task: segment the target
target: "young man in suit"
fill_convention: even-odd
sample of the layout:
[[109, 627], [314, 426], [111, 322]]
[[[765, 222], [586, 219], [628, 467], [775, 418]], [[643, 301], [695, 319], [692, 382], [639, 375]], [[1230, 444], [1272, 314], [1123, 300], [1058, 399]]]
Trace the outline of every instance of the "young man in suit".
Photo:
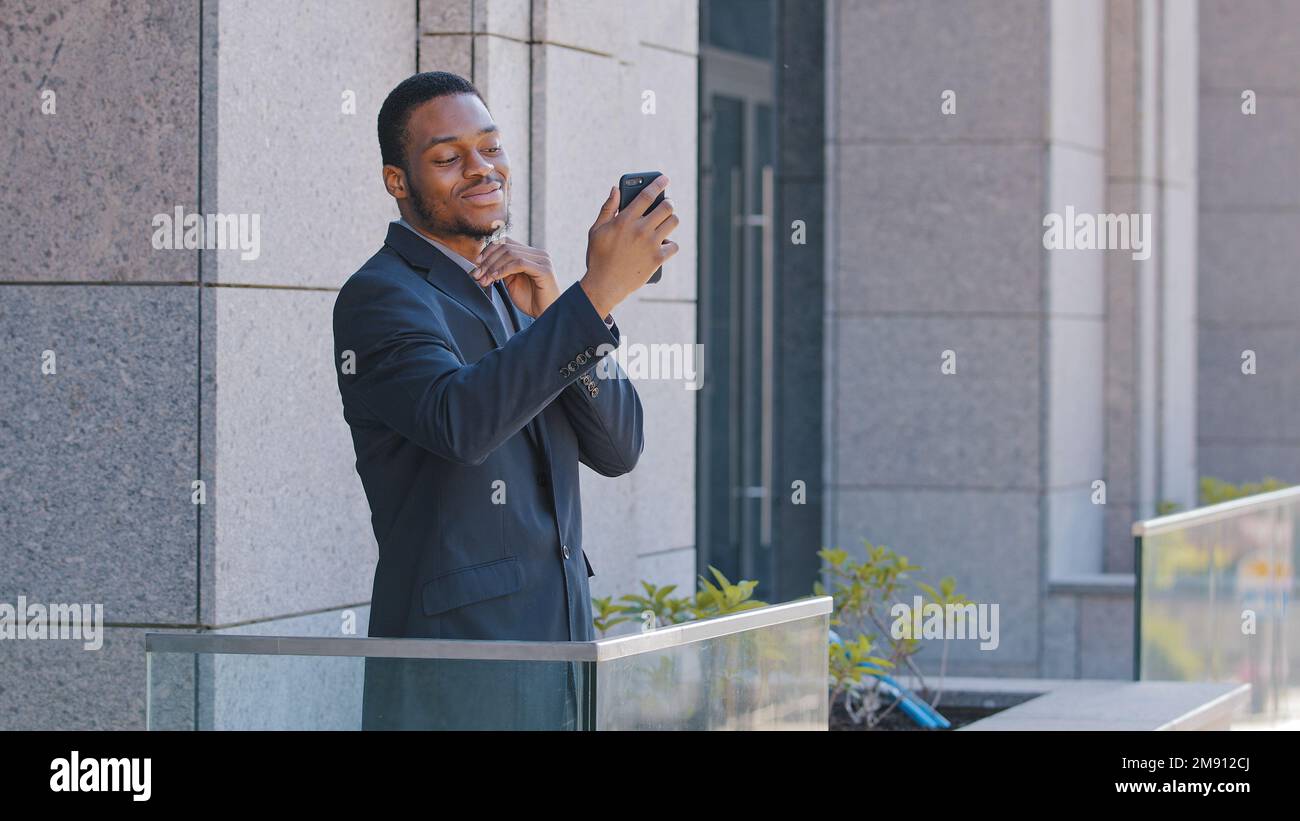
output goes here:
[[[661, 176], [621, 213], [612, 188], [588, 234], [587, 271], [561, 292], [547, 252], [501, 236], [509, 228], [510, 166], [501, 135], [477, 90], [464, 77], [429, 71], [400, 83], [383, 103], [378, 122], [384, 183], [402, 218], [389, 226], [384, 246], [344, 283], [332, 312], [338, 384], [379, 549], [371, 606], [369, 636], [504, 640], [581, 641], [594, 639], [588, 577], [594, 573], [583, 549], [578, 463], [610, 477], [632, 470], [643, 448], [641, 403], [631, 382], [612, 359], [597, 369], [621, 336], [611, 312], [678, 249], [668, 236], [678, 224], [670, 198], [642, 217], [668, 180]], [[567, 665], [510, 666], [500, 662], [417, 662], [368, 660], [364, 725], [372, 727], [473, 727], [479, 711], [517, 709], [515, 725], [555, 726], [551, 695], [574, 683]], [[571, 698], [560, 721], [573, 721]]]

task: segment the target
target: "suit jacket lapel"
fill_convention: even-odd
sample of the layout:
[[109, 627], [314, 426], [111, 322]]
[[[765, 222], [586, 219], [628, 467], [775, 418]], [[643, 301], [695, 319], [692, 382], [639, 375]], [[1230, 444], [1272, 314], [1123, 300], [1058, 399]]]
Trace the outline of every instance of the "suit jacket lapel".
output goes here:
[[391, 247], [413, 267], [422, 271], [427, 281], [478, 317], [488, 329], [497, 347], [503, 346], [506, 341], [504, 328], [501, 324], [501, 319], [486, 292], [472, 280], [464, 270], [429, 242], [397, 223], [390, 223], [389, 229], [385, 244]]
[[[422, 271], [424, 276], [431, 284], [477, 316], [487, 327], [498, 348], [506, 343], [505, 329], [502, 325], [501, 318], [487, 293], [470, 278], [463, 269], [434, 246], [403, 226], [394, 222], [390, 224], [385, 243], [400, 255], [414, 268]], [[534, 447], [549, 464], [548, 449], [538, 414], [524, 429]], [[517, 329], [522, 330], [531, 324], [532, 318], [517, 310], [504, 287], [498, 280], [492, 287], [498, 287]]]

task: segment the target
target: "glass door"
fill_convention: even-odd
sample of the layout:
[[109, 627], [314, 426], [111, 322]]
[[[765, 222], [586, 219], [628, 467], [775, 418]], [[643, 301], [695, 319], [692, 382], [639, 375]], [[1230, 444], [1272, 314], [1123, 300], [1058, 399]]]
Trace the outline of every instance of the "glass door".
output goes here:
[[772, 571], [775, 365], [774, 236], [775, 90], [772, 3], [746, 2], [741, 26], [735, 2], [702, 2], [701, 23], [706, 42], [701, 44], [701, 270], [699, 297], [700, 334], [710, 375], [698, 397], [699, 439], [697, 541], [700, 572], [707, 577], [710, 563], [731, 579], [759, 579], [758, 596], [771, 595]]
[[697, 398], [697, 572], [709, 579], [708, 565], [714, 565], [730, 579], [756, 579], [758, 597], [775, 603], [810, 594], [818, 572], [823, 523], [822, 486], [823, 419], [822, 374], [825, 274], [822, 229], [824, 222], [824, 5], [814, 0], [700, 0], [700, 181], [698, 337], [705, 347], [707, 379]]

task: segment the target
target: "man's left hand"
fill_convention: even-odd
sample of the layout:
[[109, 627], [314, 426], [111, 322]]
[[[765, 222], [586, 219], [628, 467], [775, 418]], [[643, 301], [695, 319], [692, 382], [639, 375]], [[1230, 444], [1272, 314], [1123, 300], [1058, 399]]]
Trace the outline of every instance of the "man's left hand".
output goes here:
[[511, 299], [517, 308], [534, 318], [539, 317], [560, 294], [548, 252], [505, 237], [498, 242], [488, 246], [480, 255], [473, 277], [480, 285], [486, 287], [496, 280], [503, 280]]

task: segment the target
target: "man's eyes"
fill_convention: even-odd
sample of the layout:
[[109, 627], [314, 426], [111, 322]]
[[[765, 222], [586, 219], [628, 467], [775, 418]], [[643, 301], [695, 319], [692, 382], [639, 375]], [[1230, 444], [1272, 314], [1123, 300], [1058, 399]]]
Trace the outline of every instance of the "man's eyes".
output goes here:
[[[436, 159], [433, 161], [435, 165], [445, 166], [453, 163], [457, 161], [458, 157], [453, 157], [445, 159]], [[499, 154], [503, 150], [501, 146], [493, 146], [482, 150], [484, 154]]]

